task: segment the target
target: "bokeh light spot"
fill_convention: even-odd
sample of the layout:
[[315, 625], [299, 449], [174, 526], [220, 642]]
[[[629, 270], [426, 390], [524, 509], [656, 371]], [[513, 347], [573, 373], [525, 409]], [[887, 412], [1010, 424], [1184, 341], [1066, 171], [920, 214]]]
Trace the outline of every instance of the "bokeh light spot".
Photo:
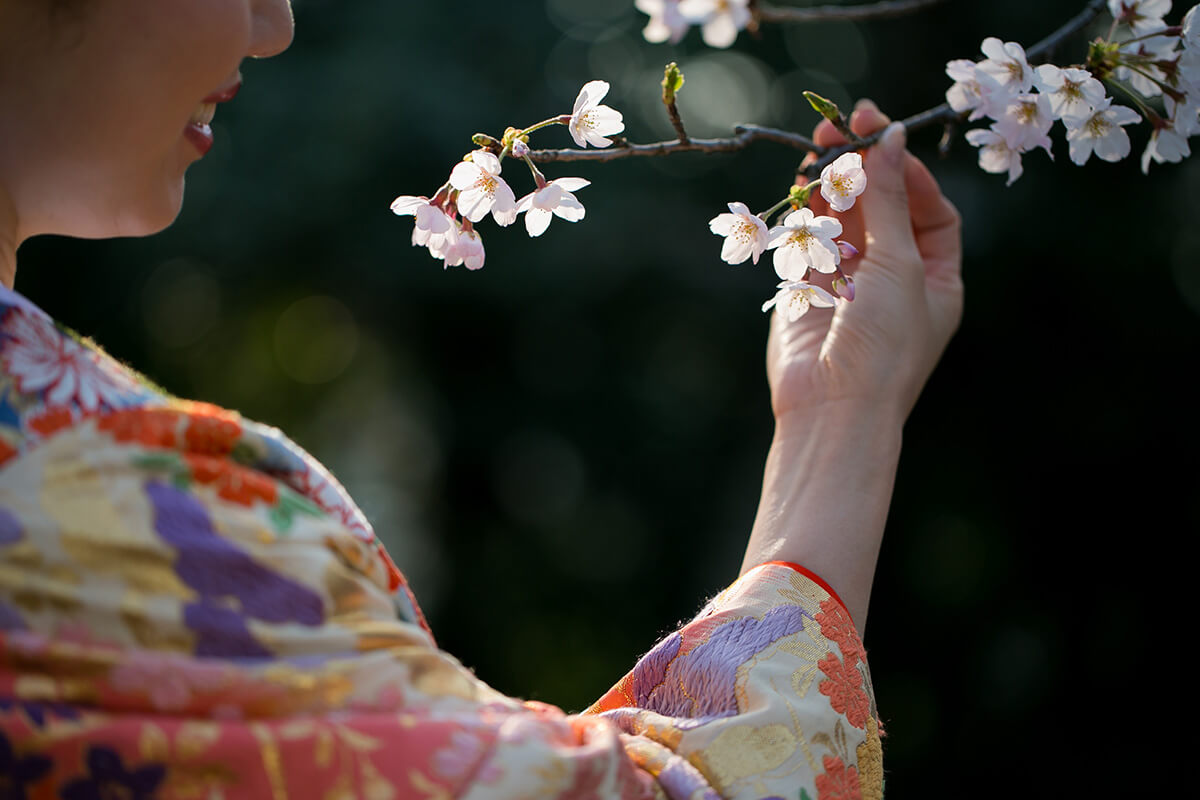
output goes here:
[[169, 348], [182, 348], [196, 343], [218, 323], [220, 316], [220, 287], [203, 265], [184, 259], [175, 259], [161, 264], [150, 276], [143, 287], [142, 296], [143, 321], [149, 334], [159, 344]]
[[275, 354], [281, 369], [295, 381], [308, 384], [326, 383], [341, 374], [351, 362], [358, 347], [359, 337], [357, 326], [348, 309], [339, 301], [329, 296], [315, 295], [296, 301], [282, 313], [276, 323], [274, 333]]

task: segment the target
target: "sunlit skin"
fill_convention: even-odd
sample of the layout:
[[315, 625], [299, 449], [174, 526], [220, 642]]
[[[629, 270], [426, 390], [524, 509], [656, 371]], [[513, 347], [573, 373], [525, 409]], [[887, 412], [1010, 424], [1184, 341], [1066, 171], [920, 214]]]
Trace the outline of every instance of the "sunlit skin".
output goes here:
[[15, 276], [17, 247], [31, 236], [52, 233], [88, 238], [147, 235], [163, 229], [175, 219], [183, 202], [185, 170], [203, 155], [184, 133], [190, 119], [201, 110], [202, 100], [236, 85], [243, 59], [272, 56], [285, 50], [293, 39], [290, 0], [81, 0], [52, 13], [49, 0], [13, 0], [0, 4], [0, 196], [0, 280], [11, 289]]

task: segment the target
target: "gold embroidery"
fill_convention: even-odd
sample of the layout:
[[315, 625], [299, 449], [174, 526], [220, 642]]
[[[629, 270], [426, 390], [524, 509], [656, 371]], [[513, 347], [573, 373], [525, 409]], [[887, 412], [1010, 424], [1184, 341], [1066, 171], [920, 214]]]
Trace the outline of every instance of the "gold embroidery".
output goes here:
[[693, 755], [690, 760], [721, 788], [728, 788], [734, 781], [773, 770], [785, 764], [797, 750], [797, 740], [787, 726], [780, 724], [772, 724], [760, 727], [736, 726], [723, 731], [709, 746]]

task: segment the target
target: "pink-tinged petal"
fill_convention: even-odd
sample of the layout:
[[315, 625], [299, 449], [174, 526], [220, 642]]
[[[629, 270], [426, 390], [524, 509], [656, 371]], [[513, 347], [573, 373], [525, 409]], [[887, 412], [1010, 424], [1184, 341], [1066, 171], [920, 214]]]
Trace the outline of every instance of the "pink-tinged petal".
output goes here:
[[551, 183], [568, 192], [575, 192], [592, 184], [589, 180], [576, 177], [555, 178]]
[[731, 16], [727, 14], [719, 14], [703, 25], [702, 30], [702, 38], [706, 45], [716, 48], [728, 48], [735, 42], [739, 30]]
[[814, 218], [808, 223], [807, 227], [814, 236], [831, 239], [841, 235], [843, 231], [843, 225], [835, 218], [827, 216], [819, 216]]
[[525, 224], [528, 234], [532, 237], [537, 237], [543, 234], [548, 227], [553, 216], [551, 212], [545, 209], [534, 207], [527, 212], [525, 216]]
[[535, 193], [529, 193], [520, 199], [517, 204], [517, 209], [518, 213], [524, 213], [531, 209], [534, 201]]
[[1004, 44], [998, 37], [988, 37], [983, 40], [980, 50], [987, 58], [998, 61], [1008, 59], [1008, 54], [1005, 49]]
[[594, 80], [585, 84], [577, 97], [573, 110], [573, 115], [577, 115], [582, 111], [596, 106], [606, 95], [610, 88], [610, 84], [602, 80]]
[[787, 241], [792, 232], [791, 228], [783, 226], [777, 226], [772, 228], [768, 231], [767, 238], [766, 249], [773, 249], [777, 248]]
[[733, 264], [739, 264], [751, 257], [753, 248], [750, 241], [736, 236], [730, 236], [725, 239], [722, 246], [721, 258], [728, 263]]
[[836, 306], [836, 298], [820, 287], [815, 285], [809, 285], [803, 289], [809, 302], [813, 307], [826, 308]]
[[732, 231], [734, 226], [740, 222], [740, 217], [734, 213], [723, 213], [710, 220], [709, 226], [712, 233], [723, 236], [728, 236]]
[[799, 247], [778, 247], [773, 254], [773, 265], [778, 276], [785, 280], [802, 280], [807, 273], [810, 265]]
[[783, 221], [783, 225], [789, 228], [798, 228], [807, 226], [813, 220], [815, 216], [814, 212], [809, 207], [804, 207], [788, 214]]
[[428, 230], [434, 233], [444, 233], [450, 226], [450, 220], [441, 209], [425, 203], [416, 211], [415, 220], [417, 226]]
[[838, 240], [836, 243], [838, 247], [840, 256], [843, 259], [847, 260], [855, 258], [860, 254], [858, 249], [848, 242], [843, 240]]
[[1096, 139], [1094, 146], [1096, 156], [1108, 162], [1116, 162], [1128, 156], [1131, 149], [1131, 145], [1128, 135], [1120, 128], [1114, 128], [1110, 134]]
[[496, 155], [489, 150], [483, 149], [471, 152], [473, 162], [485, 171], [493, 175], [499, 175], [502, 169], [500, 160]]
[[471, 162], [459, 162], [453, 169], [450, 175], [450, 183], [456, 189], [463, 190], [474, 184], [478, 179], [480, 175], [480, 167]]
[[565, 220], [572, 222], [576, 222], [584, 219], [586, 212], [585, 208], [579, 200], [570, 194], [566, 194], [552, 210], [554, 214]]
[[390, 207], [394, 214], [399, 215], [408, 215], [415, 214], [418, 208], [425, 206], [428, 202], [428, 198], [415, 196], [398, 196], [392, 203]]
[[957, 82], [962, 82], [971, 81], [976, 79], [976, 63], [968, 59], [958, 59], [947, 62], [945, 70], [948, 77]]
[[813, 268], [822, 273], [830, 273], [835, 271], [840, 260], [836, 245], [823, 239], [819, 239], [808, 248], [808, 254]]
[[727, 203], [727, 206], [732, 214], [741, 216], [750, 217], [754, 216], [746, 204], [738, 201]]
[[1120, 105], [1112, 106], [1108, 109], [1109, 119], [1116, 125], [1125, 125], [1140, 122], [1142, 119], [1141, 115], [1135, 110], [1129, 107]]
[[457, 206], [460, 213], [473, 222], [479, 222], [486, 216], [492, 206], [492, 197], [484, 192], [469, 188], [461, 191], [457, 199]]

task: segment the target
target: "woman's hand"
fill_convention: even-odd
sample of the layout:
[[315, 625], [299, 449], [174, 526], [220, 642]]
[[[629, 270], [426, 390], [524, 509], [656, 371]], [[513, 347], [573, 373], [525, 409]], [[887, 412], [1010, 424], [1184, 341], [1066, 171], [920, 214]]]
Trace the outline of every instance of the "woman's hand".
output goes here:
[[[816, 309], [792, 324], [777, 312], [773, 316], [766, 360], [776, 422], [784, 431], [795, 425], [803, 429], [820, 422], [813, 414], [829, 415], [839, 405], [854, 413], [888, 413], [902, 424], [960, 320], [962, 305], [960, 217], [924, 164], [904, 150], [903, 129], [898, 126], [865, 154], [864, 165], [868, 178], [866, 191], [851, 210], [838, 215], [844, 226], [843, 238], [861, 250], [861, 257], [842, 265], [855, 281], [855, 301], [839, 305], [832, 315]], [[869, 100], [860, 101], [850, 120], [853, 131], [864, 137], [887, 125], [889, 121]], [[843, 144], [846, 139], [826, 120], [815, 128], [815, 142], [825, 147]], [[813, 213], [830, 214], [821, 194], [813, 192]]]
[[[856, 284], [855, 301], [839, 305], [832, 315], [817, 308], [792, 324], [778, 313], [773, 316], [766, 363], [777, 427], [765, 468], [763, 493], [741, 571], [773, 559], [798, 563], [821, 575], [839, 594], [860, 631], [863, 627], [898, 462], [902, 425], [960, 320], [962, 306], [960, 218], [927, 169], [904, 149], [904, 130], [896, 125], [865, 156], [868, 187], [851, 211], [841, 214], [845, 239], [861, 249], [861, 258], [846, 265]], [[862, 101], [851, 117], [852, 130], [865, 137], [889, 123], [870, 101]], [[845, 141], [831, 124], [823, 121], [814, 132], [817, 143], [827, 147]], [[814, 213], [828, 211], [819, 195], [814, 195]]]

